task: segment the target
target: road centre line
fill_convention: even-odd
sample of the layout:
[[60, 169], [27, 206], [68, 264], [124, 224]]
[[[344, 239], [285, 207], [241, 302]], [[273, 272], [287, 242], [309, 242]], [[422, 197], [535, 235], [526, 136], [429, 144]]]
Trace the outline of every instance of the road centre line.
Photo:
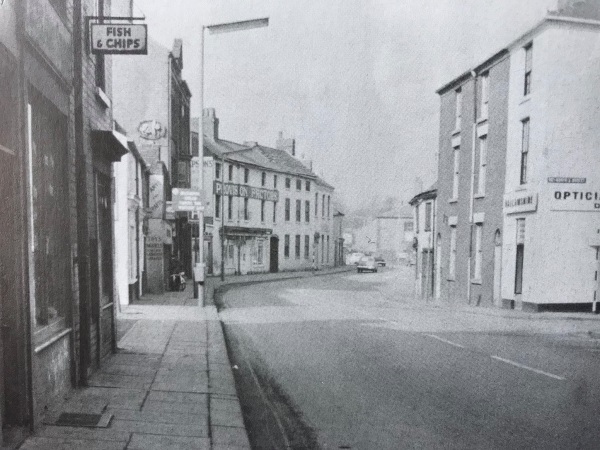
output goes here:
[[516, 367], [534, 372], [543, 375], [547, 376], [551, 378], [564, 381], [566, 379], [557, 375], [527, 366], [508, 359], [502, 358], [498, 356], [494, 355], [490, 355], [492, 359], [493, 359], [512, 365]]
[[[516, 367], [559, 380], [564, 381], [565, 378], [551, 373], [522, 364], [517, 362], [494, 355], [489, 355], [492, 359], [512, 365]], [[456, 347], [465, 349], [463, 345], [453, 342], [432, 334], [425, 334], [424, 335]]]
[[424, 335], [435, 339], [453, 346], [460, 348], [465, 348], [463, 345], [450, 341], [435, 335], [431, 334], [424, 334]]

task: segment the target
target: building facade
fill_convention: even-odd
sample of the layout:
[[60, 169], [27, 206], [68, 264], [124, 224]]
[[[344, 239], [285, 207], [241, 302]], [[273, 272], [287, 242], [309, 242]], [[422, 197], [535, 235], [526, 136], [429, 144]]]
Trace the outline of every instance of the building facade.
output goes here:
[[206, 109], [204, 116], [204, 168], [204, 191], [212, 194], [206, 196], [205, 219], [206, 224], [205, 255], [208, 273], [220, 274], [223, 266], [225, 274], [240, 274], [310, 269], [334, 265], [333, 194], [334, 188], [317, 176], [292, 154], [285, 150], [266, 147], [253, 142], [239, 144], [220, 139], [218, 133], [218, 120], [213, 109]]
[[537, 25], [480, 65], [440, 88], [441, 108], [437, 229], [440, 266], [440, 296], [446, 300], [531, 310], [593, 310], [598, 296], [599, 199], [597, 174], [600, 162], [595, 152], [600, 138], [597, 132], [599, 114], [597, 98], [599, 68], [597, 54], [600, 41], [600, 21], [576, 16], [577, 8], [550, 14]]
[[0, 241], [1, 290], [0, 317], [2, 324], [0, 374], [0, 412], [4, 429], [35, 429], [48, 409], [62, 400], [74, 386], [85, 384], [90, 375], [115, 348], [115, 297], [113, 272], [112, 181], [112, 163], [127, 151], [123, 135], [114, 129], [111, 105], [111, 58], [93, 55], [88, 46], [85, 17], [109, 15], [111, 1], [63, 0], [28, 0], [17, 2], [6, 2], [0, 5], [0, 106], [3, 112], [0, 122], [0, 158], [5, 175], [0, 182], [2, 207], [11, 214], [3, 214], [3, 232]]
[[115, 278], [117, 294], [120, 304], [125, 305], [138, 299], [145, 293], [146, 285], [145, 256], [145, 246], [147, 231], [147, 222], [146, 213], [149, 203], [149, 168], [140, 154], [133, 140], [128, 140], [129, 153], [123, 156], [120, 162], [114, 163], [115, 195], [115, 208], [114, 212], [115, 234], [114, 248], [115, 254]]
[[440, 292], [442, 297], [452, 301], [481, 305], [500, 304], [498, 287], [501, 265], [494, 253], [498, 237], [502, 232], [502, 207], [506, 155], [509, 60], [507, 52], [503, 50], [438, 90], [441, 102], [441, 117], [437, 199], [438, 203], [437, 225], [440, 253]]
[[442, 252], [437, 248], [441, 241], [436, 241], [436, 216], [437, 212], [436, 203], [437, 190], [435, 185], [429, 189], [418, 194], [410, 200], [409, 204], [413, 207], [414, 213], [414, 234], [413, 247], [416, 254], [415, 263], [415, 294], [420, 297], [425, 298], [439, 298], [440, 294], [440, 285], [441, 281], [439, 268], [441, 264], [439, 256]]
[[145, 262], [146, 289], [150, 293], [160, 293], [165, 291], [173, 260], [177, 260], [190, 277], [191, 273], [192, 257], [191, 226], [187, 213], [176, 213], [168, 209], [172, 187], [189, 188], [191, 183], [190, 170], [192, 156], [190, 141], [190, 104], [191, 94], [186, 82], [182, 79], [183, 59], [182, 40], [176, 39], [171, 50], [148, 38], [148, 55], [131, 58], [115, 58], [114, 65], [115, 117], [130, 134], [141, 156], [149, 168], [149, 200], [146, 231]]
[[593, 310], [598, 299], [600, 230], [600, 161], [598, 157], [600, 109], [598, 105], [600, 62], [600, 22], [561, 15], [550, 16], [510, 45], [510, 74], [509, 83], [506, 180], [504, 204], [503, 263], [502, 294], [505, 306], [534, 310]]

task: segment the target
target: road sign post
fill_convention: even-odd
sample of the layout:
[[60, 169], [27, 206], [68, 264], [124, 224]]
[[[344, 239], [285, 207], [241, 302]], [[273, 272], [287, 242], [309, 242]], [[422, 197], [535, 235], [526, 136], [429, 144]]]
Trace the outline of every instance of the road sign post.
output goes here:
[[204, 261], [203, 249], [204, 245], [203, 241], [204, 235], [204, 222], [203, 218], [204, 207], [202, 203], [201, 192], [190, 189], [174, 188], [172, 191], [172, 205], [175, 212], [181, 211], [190, 212], [197, 212], [198, 216], [198, 225], [199, 231], [198, 236], [198, 257], [194, 265], [193, 270], [194, 298], [199, 299], [199, 305], [202, 305], [204, 295], [200, 295], [201, 289], [204, 283], [204, 274], [205, 270], [203, 261]]

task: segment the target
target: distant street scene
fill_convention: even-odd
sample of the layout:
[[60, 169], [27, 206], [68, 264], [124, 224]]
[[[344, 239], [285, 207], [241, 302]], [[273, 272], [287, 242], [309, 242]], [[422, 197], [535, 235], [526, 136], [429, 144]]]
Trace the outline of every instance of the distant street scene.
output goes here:
[[13, 450], [344, 449], [600, 449], [600, 73], [600, 0], [171, 0], [0, 0], [0, 448]]

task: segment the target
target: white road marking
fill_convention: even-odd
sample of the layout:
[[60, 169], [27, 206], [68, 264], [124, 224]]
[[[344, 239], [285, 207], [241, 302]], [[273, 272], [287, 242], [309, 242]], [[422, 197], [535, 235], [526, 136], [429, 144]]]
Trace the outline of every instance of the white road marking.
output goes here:
[[463, 345], [450, 341], [435, 335], [431, 334], [426, 334], [424, 335], [435, 339], [453, 346], [460, 348], [465, 348]]
[[519, 368], [527, 370], [559, 380], [565, 380], [565, 378], [560, 376], [537, 369], [518, 363], [514, 361], [499, 357], [500, 356], [491, 355], [491, 358], [500, 361], [514, 366]]

